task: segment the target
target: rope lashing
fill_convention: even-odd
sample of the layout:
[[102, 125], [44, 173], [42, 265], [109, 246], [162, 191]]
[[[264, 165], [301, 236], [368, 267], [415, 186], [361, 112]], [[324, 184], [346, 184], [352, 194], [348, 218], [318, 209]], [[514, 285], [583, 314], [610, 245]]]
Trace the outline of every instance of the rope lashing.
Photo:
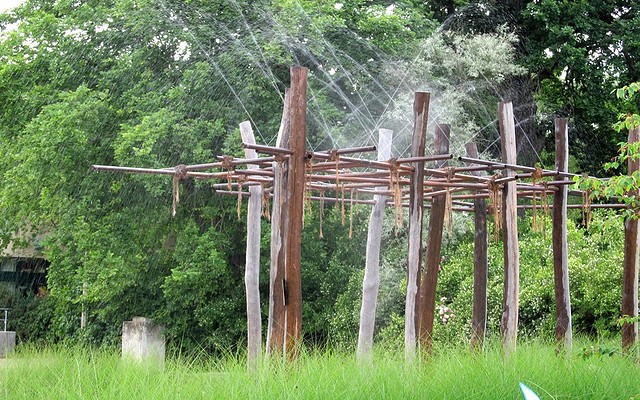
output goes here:
[[232, 164], [233, 158], [233, 157], [225, 155], [226, 156], [222, 156], [222, 158], [221, 165], [224, 170], [228, 171], [227, 178], [227, 188], [230, 192], [232, 189], [232, 176], [234, 169], [233, 162]]
[[357, 189], [353, 188], [350, 191], [350, 206], [349, 210], [350, 214], [349, 219], [350, 224], [349, 225], [349, 239], [352, 239], [353, 229], [353, 217], [354, 197], [354, 192], [357, 192]]
[[175, 217], [177, 210], [177, 205], [180, 200], [179, 181], [187, 177], [187, 165], [181, 164], [174, 167], [175, 172], [173, 176], [172, 183], [172, 216]]
[[242, 176], [238, 176], [237, 181], [238, 185], [237, 202], [237, 215], [239, 221], [241, 218], [241, 214], [242, 194], [242, 188], [243, 184], [248, 180], [245, 176], [241, 175]]
[[545, 227], [546, 223], [545, 223], [548, 216], [550, 212], [550, 210], [548, 202], [548, 191], [549, 189], [547, 181], [543, 182], [544, 190], [542, 193], [543, 211], [543, 215], [544, 217], [542, 223], [543, 240], [546, 240], [546, 231]]
[[261, 183], [261, 188], [262, 200], [261, 204], [262, 206], [261, 215], [269, 222], [271, 217], [270, 212], [270, 196], [268, 191], [264, 184]]
[[[340, 156], [337, 149], [333, 149], [328, 152], [329, 158], [328, 157], [328, 162], [335, 162], [335, 184], [336, 188], [338, 187], [339, 183], [339, 170]], [[339, 199], [338, 196], [338, 192], [336, 189], [336, 201], [340, 200]], [[344, 226], [344, 221], [343, 224]]]
[[[452, 233], [452, 198], [451, 187], [447, 185], [445, 192], [445, 204], [444, 221], [443, 221], [449, 235], [453, 234]], [[446, 167], [447, 177], [447, 183], [450, 183], [453, 179], [455, 175], [455, 167]]]
[[340, 194], [341, 214], [341, 225], [344, 226], [345, 224], [345, 203], [344, 190], [344, 186], [342, 183], [340, 186]]
[[[542, 229], [544, 229], [544, 220], [541, 227], [537, 218], [537, 192], [534, 190], [532, 194], [533, 198], [532, 201], [532, 229], [534, 232], [538, 232]], [[532, 175], [532, 185], [534, 186], [542, 179], [543, 175], [543, 171], [540, 167], [536, 167]], [[544, 196], [544, 193], [541, 195]]]
[[323, 232], [323, 224], [324, 204], [324, 190], [320, 190], [319, 214], [319, 238], [323, 238], [324, 237]]
[[397, 237], [399, 228], [401, 228], [403, 224], [402, 201], [402, 192], [400, 188], [400, 165], [397, 161], [397, 158], [393, 158], [388, 161], [390, 165], [389, 187], [393, 195], [394, 209], [394, 232]]
[[495, 181], [503, 176], [498, 172], [491, 177], [491, 179], [488, 183], [489, 197], [491, 204], [491, 210], [494, 217], [494, 240], [497, 242], [499, 239], [499, 232], [502, 226], [502, 212], [500, 204], [501, 204], [502, 192], [502, 186]]

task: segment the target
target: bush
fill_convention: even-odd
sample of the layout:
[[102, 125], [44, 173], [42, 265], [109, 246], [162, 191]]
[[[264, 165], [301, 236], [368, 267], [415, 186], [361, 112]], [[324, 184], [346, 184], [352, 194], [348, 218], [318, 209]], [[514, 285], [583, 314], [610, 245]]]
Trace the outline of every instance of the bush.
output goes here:
[[[47, 295], [39, 297], [29, 292], [24, 292], [4, 285], [0, 285], [0, 306], [10, 309], [8, 316], [8, 321], [7, 330], [16, 331], [16, 340], [18, 343], [25, 342], [33, 342], [37, 343], [51, 340], [50, 331], [50, 325], [54, 315], [54, 304]], [[0, 329], [4, 328], [0, 325]]]

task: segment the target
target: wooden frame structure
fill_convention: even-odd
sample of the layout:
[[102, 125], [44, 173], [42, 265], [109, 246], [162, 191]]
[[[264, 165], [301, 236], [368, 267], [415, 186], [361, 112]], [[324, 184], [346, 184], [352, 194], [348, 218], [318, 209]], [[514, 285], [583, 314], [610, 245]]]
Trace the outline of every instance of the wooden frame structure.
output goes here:
[[[248, 325], [248, 365], [255, 367], [261, 352], [260, 310], [257, 283], [260, 231], [260, 198], [272, 198], [269, 315], [267, 334], [267, 354], [285, 354], [291, 359], [297, 358], [302, 340], [302, 299], [300, 257], [303, 210], [305, 200], [344, 202], [345, 190], [356, 195], [347, 202], [374, 205], [369, 235], [358, 348], [359, 358], [370, 358], [379, 274], [379, 250], [382, 206], [395, 206], [397, 223], [401, 223], [403, 207], [409, 209], [409, 235], [407, 289], [405, 316], [405, 355], [408, 361], [415, 360], [416, 350], [430, 351], [434, 317], [437, 274], [444, 222], [451, 211], [474, 212], [476, 230], [474, 262], [474, 297], [471, 344], [474, 349], [482, 349], [487, 317], [487, 214], [493, 214], [494, 220], [502, 225], [504, 245], [504, 286], [501, 330], [505, 354], [515, 351], [518, 325], [519, 272], [517, 224], [517, 210], [530, 205], [518, 205], [518, 198], [530, 199], [546, 195], [553, 195], [553, 241], [557, 329], [556, 333], [559, 349], [571, 347], [571, 318], [568, 281], [566, 230], [567, 195], [583, 195], [580, 191], [567, 189], [575, 174], [567, 173], [567, 120], [559, 119], [556, 123], [556, 170], [549, 170], [517, 165], [513, 111], [510, 103], [500, 103], [498, 110], [502, 143], [502, 163], [479, 159], [474, 144], [467, 144], [467, 156], [457, 157], [458, 166], [447, 165], [454, 158], [448, 151], [449, 126], [437, 125], [434, 155], [424, 155], [430, 94], [417, 92], [414, 103], [414, 134], [410, 158], [390, 158], [390, 151], [379, 152], [377, 160], [352, 155], [376, 151], [375, 146], [318, 152], [306, 151], [306, 90], [307, 69], [295, 66], [291, 70], [291, 89], [286, 91], [283, 116], [276, 146], [256, 145], [249, 123], [240, 124], [246, 153], [244, 160], [222, 155], [217, 162], [154, 169], [94, 165], [97, 170], [171, 175], [174, 180], [174, 206], [179, 193], [179, 181], [183, 179], [216, 179], [222, 182], [213, 184], [219, 194], [249, 197], [246, 282]], [[624, 280], [623, 312], [632, 317], [637, 316], [639, 246], [637, 220], [627, 222]], [[431, 207], [424, 272], [420, 274], [422, 263], [423, 207]], [[623, 325], [623, 343], [626, 349], [637, 342], [637, 322]], [[386, 149], [390, 147], [391, 131], [380, 134]], [[323, 196], [324, 192], [335, 192], [335, 199]], [[608, 204], [603, 207], [622, 208], [620, 204]], [[629, 140], [638, 140], [637, 129]], [[638, 169], [638, 164], [629, 165], [630, 171]]]

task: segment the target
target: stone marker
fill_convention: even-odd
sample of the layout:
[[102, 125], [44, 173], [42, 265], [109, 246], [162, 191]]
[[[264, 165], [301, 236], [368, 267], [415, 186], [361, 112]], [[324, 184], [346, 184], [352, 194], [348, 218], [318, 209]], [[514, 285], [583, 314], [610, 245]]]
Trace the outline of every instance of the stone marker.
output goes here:
[[4, 358], [15, 349], [16, 341], [16, 331], [7, 331], [8, 318], [8, 314], [9, 308], [0, 308], [0, 311], [4, 313], [0, 315], [3, 317], [2, 323], [3, 329], [0, 333], [0, 358]]
[[149, 360], [164, 363], [165, 353], [165, 346], [164, 325], [158, 325], [154, 323], [149, 319], [142, 317], [134, 317], [132, 321], [126, 321], [123, 323], [122, 338], [122, 356], [130, 358], [139, 361], [145, 361]]
[[16, 331], [0, 331], [0, 359], [5, 357], [14, 350], [16, 343]]

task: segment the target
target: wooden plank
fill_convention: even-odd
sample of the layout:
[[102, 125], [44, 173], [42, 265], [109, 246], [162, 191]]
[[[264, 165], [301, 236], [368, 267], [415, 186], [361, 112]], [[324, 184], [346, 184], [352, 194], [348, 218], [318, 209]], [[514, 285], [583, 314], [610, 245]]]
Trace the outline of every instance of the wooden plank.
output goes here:
[[[474, 225], [475, 229], [474, 242], [474, 273], [473, 296], [472, 325], [470, 345], [472, 349], [477, 351], [482, 350], [484, 343], [486, 329], [487, 313], [487, 290], [488, 268], [488, 245], [487, 222], [487, 213], [486, 200], [483, 198], [474, 198]], [[468, 158], [478, 158], [478, 153], [476, 144], [472, 142], [465, 145]], [[473, 171], [473, 175], [481, 175], [482, 171]]]
[[[248, 202], [245, 276], [246, 304], [247, 312], [247, 363], [249, 370], [256, 371], [261, 351], [261, 319], [260, 304], [259, 281], [261, 226], [262, 198], [262, 187], [258, 185], [249, 186], [250, 197]], [[249, 121], [245, 121], [240, 124], [240, 130], [243, 142], [248, 143], [255, 143], [255, 137]], [[250, 149], [245, 149], [245, 155], [247, 159], [257, 158], [256, 150]], [[259, 168], [251, 164], [246, 167], [250, 170]]]
[[[366, 250], [365, 272], [363, 282], [362, 299], [357, 350], [357, 358], [362, 361], [372, 361], [372, 355], [373, 339], [378, 292], [380, 280], [380, 249], [386, 201], [386, 195], [375, 194], [373, 198], [374, 203], [369, 220]], [[377, 161], [383, 161], [391, 158], [391, 147], [393, 131], [388, 129], [379, 129]], [[384, 186], [377, 189], [377, 191], [386, 190]]]
[[[419, 270], [421, 265], [422, 243], [423, 209], [423, 195], [424, 187], [422, 183], [424, 176], [424, 161], [417, 161], [412, 164], [414, 170], [411, 176], [410, 197], [408, 251], [407, 286], [405, 309], [405, 360], [410, 363], [414, 361], [416, 350], [416, 300], [418, 289]], [[426, 132], [428, 120], [428, 113], [430, 94], [423, 92], [416, 92], [414, 98], [414, 124], [411, 157], [421, 157], [425, 155]]]
[[[567, 354], [571, 354], [572, 340], [572, 332], [571, 309], [569, 285], [568, 256], [567, 227], [567, 205], [568, 189], [567, 185], [562, 185], [554, 195], [553, 206], [553, 226], [552, 233], [554, 268], [554, 281], [556, 308], [556, 326], [555, 333], [558, 351], [564, 348]], [[556, 171], [568, 172], [568, 121], [564, 118], [556, 118], [555, 123]]]
[[[639, 222], [637, 218], [633, 218], [627, 217], [625, 221], [625, 235], [623, 279], [621, 316], [635, 318], [638, 316], [638, 282], [640, 246], [638, 226]], [[638, 324], [635, 320], [631, 323], [624, 323], [622, 326], [622, 347], [625, 352], [629, 352], [638, 340]], [[628, 140], [629, 143], [634, 143], [639, 140], [640, 132], [640, 127], [637, 127], [629, 131]], [[628, 160], [628, 173], [631, 174], [640, 169], [640, 161], [635, 161], [630, 158]]]
[[[517, 338], [519, 294], [519, 257], [517, 223], [517, 204], [516, 181], [504, 183], [502, 216], [503, 222], [504, 271], [503, 310], [501, 321], [501, 331], [504, 354], [509, 355], [515, 351]], [[502, 146], [502, 161], [506, 164], [516, 164], [516, 151], [515, 128], [512, 103], [500, 102], [499, 107], [499, 118]], [[503, 173], [507, 176], [511, 176], [515, 174], [514, 170], [506, 169]]]
[[[284, 348], [285, 310], [284, 301], [284, 262], [285, 256], [284, 245], [284, 233], [287, 225], [286, 220], [286, 199], [284, 195], [284, 188], [286, 184], [287, 172], [287, 164], [283, 162], [273, 162], [274, 176], [273, 185], [270, 242], [270, 272], [269, 313], [267, 335], [267, 354], [282, 353]], [[284, 107], [276, 145], [279, 147], [288, 146], [290, 133], [289, 109], [290, 99], [290, 91], [286, 88]]]
[[288, 206], [288, 218], [285, 249], [286, 253], [285, 262], [285, 333], [285, 352], [291, 360], [298, 357], [302, 338], [302, 304], [301, 281], [301, 244], [303, 220], [303, 209], [305, 185], [306, 135], [307, 68], [301, 67], [291, 67], [291, 91], [290, 118], [291, 134], [289, 148], [293, 153], [288, 160], [288, 174], [286, 191], [289, 199]]
[[[447, 194], [442, 194], [433, 197], [430, 213], [427, 238], [425, 266], [423, 276], [418, 291], [418, 339], [421, 352], [431, 353], [433, 327], [435, 314], [435, 308], [438, 271], [441, 260], [441, 249], [447, 198]], [[434, 145], [436, 154], [445, 154], [449, 153], [450, 129], [448, 125], [438, 124], [435, 130]], [[449, 166], [447, 161], [436, 162], [436, 168], [443, 168]]]

